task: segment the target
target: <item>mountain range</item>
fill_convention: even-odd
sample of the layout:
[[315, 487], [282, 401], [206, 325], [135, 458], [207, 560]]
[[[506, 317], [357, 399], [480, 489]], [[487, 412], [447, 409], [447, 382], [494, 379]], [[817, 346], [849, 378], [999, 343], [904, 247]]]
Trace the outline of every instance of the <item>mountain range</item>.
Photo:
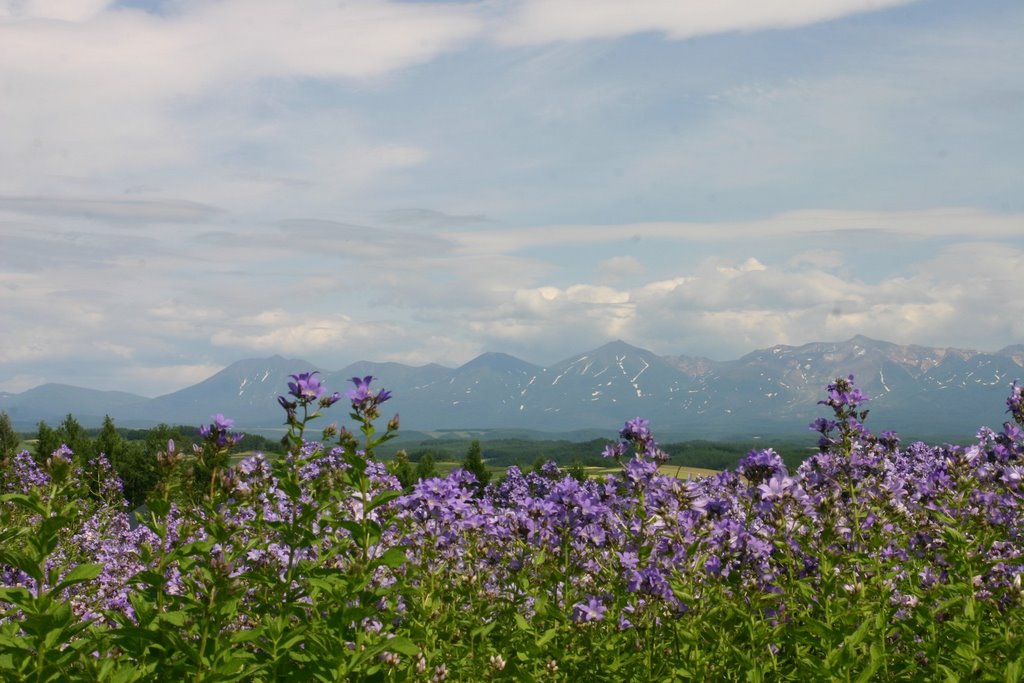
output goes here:
[[[234, 418], [239, 429], [276, 429], [282, 426], [283, 414], [275, 399], [287, 391], [288, 374], [316, 370], [330, 391], [345, 391], [352, 376], [375, 376], [374, 387], [390, 389], [394, 398], [385, 405], [385, 416], [400, 412], [403, 430], [514, 428], [563, 433], [578, 430], [614, 430], [631, 417], [644, 416], [660, 438], [748, 438], [761, 435], [805, 434], [808, 422], [828, 412], [816, 402], [824, 396], [824, 386], [837, 376], [855, 375], [858, 385], [871, 397], [869, 426], [878, 431], [889, 429], [917, 438], [970, 438], [980, 425], [999, 426], [1006, 419], [1005, 402], [1012, 381], [1024, 375], [1024, 345], [1011, 346], [996, 352], [903, 345], [858, 336], [843, 342], [772, 346], [727, 362], [688, 356], [661, 356], [618, 340], [543, 368], [503, 353], [485, 353], [457, 368], [360, 361], [336, 372], [316, 367], [304, 360], [279, 357], [240, 360], [198, 384], [155, 398], [48, 383], [21, 393], [0, 393], [0, 407], [20, 430], [33, 429], [40, 419], [54, 425], [70, 412], [85, 426], [98, 424], [108, 414], [121, 426], [147, 426], [159, 423], [200, 424], [219, 412]], [[344, 422], [346, 411], [336, 406], [332, 418]]]

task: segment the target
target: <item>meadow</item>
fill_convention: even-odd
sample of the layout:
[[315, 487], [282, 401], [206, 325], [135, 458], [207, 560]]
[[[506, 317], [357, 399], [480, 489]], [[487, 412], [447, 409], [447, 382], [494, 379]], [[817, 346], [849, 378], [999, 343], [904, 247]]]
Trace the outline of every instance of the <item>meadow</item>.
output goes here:
[[[485, 487], [463, 468], [404, 488], [374, 452], [399, 432], [397, 415], [380, 424], [390, 392], [372, 387], [372, 377], [356, 378], [347, 393], [329, 393], [314, 373], [299, 373], [279, 399], [289, 430], [286, 456], [231, 458], [240, 437], [221, 414], [201, 428], [202, 444], [181, 453], [171, 441], [159, 456], [160, 480], [139, 516], [129, 511], [120, 484], [103, 455], [84, 461], [62, 446], [40, 463], [25, 451], [4, 462], [0, 508], [0, 676], [19, 681], [664, 681], [677, 680], [767, 681], [1024, 681], [1024, 489], [1024, 389], [1011, 386], [1007, 422], [997, 431], [982, 426], [970, 446], [905, 444], [892, 432], [873, 433], [865, 426], [867, 397], [846, 377], [826, 386], [821, 418], [812, 424], [818, 450], [792, 470], [772, 448], [751, 450], [729, 470], [679, 478], [645, 419], [630, 419], [603, 453], [609, 469], [580, 480], [550, 463], [527, 473], [515, 467]], [[349, 409], [349, 427], [315, 429], [339, 402]]]

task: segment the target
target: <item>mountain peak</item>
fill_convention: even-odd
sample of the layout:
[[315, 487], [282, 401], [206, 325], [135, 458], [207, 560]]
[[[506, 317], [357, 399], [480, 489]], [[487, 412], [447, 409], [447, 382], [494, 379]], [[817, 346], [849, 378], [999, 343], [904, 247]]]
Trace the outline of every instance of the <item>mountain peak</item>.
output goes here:
[[866, 336], [858, 334], [853, 337], [844, 344], [856, 344], [868, 346], [875, 346], [890, 345], [890, 342], [885, 342], [870, 338]]
[[500, 352], [485, 352], [456, 369], [460, 372], [469, 370], [486, 369], [500, 372], [527, 373], [539, 371], [538, 367], [508, 354]]
[[607, 343], [583, 355], [598, 357], [609, 355], [627, 355], [625, 354], [651, 356], [655, 355], [650, 351], [630, 344], [620, 339]]
[[630, 344], [621, 339], [616, 339], [605, 344], [597, 350], [642, 350]]

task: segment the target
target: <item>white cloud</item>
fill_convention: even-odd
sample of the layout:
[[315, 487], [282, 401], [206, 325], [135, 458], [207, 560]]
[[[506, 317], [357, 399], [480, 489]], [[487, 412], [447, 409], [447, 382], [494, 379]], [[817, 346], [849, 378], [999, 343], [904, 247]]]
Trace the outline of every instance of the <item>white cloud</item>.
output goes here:
[[47, 383], [47, 379], [44, 375], [19, 373], [0, 381], [0, 391], [5, 391], [13, 393], [19, 393]]
[[617, 282], [629, 277], [638, 275], [644, 272], [644, 267], [638, 259], [630, 254], [623, 256], [617, 256], [601, 261], [597, 267], [598, 277], [601, 282], [605, 284]]
[[137, 225], [153, 222], [193, 222], [212, 218], [217, 212], [217, 208], [196, 202], [168, 199], [85, 198], [61, 196], [34, 196], [18, 197], [0, 196], [0, 212], [21, 213], [33, 215], [59, 215], [98, 219], [116, 222], [129, 222]]
[[[26, 7], [28, 18], [0, 16], [0, 92], [15, 93], [0, 110], [0, 147], [6, 150], [0, 168], [10, 163], [10, 190], [25, 193], [41, 190], [30, 179], [79, 177], [98, 182], [113, 174], [121, 175], [148, 169], [194, 166], [206, 153], [208, 134], [197, 119], [183, 119], [180, 111], [199, 107], [219, 90], [270, 79], [369, 79], [432, 59], [476, 34], [480, 25], [472, 10], [448, 5], [416, 5], [370, 0], [353, 0], [343, 3], [314, 0], [297, 5], [269, 0], [225, 0], [181, 3], [174, 14], [159, 17], [134, 10], [104, 8], [103, 3], [83, 1], [34, 3]], [[357, 168], [361, 160], [383, 168], [406, 167], [423, 159], [424, 152], [412, 146], [385, 142], [365, 146], [347, 164]], [[62, 11], [71, 22], [40, 19]], [[229, 130], [238, 135], [238, 121]]]
[[[764, 269], [716, 279], [717, 269], [703, 268], [695, 279], [667, 294], [651, 297], [648, 289], [636, 292], [638, 333], [656, 345], [674, 337], [682, 347], [701, 348], [703, 353], [726, 359], [755, 348], [774, 344], [843, 339], [859, 333], [901, 343], [929, 343], [995, 350], [994, 345], [1010, 343], [1023, 332], [1024, 303], [1004, 294], [1024, 286], [1024, 251], [1001, 244], [961, 244], [943, 249], [935, 258], [914, 264], [913, 276], [894, 276], [871, 282], [827, 273], [808, 265], [797, 267], [770, 264]], [[704, 339], [717, 339], [712, 347]]]
[[468, 325], [484, 342], [485, 347], [549, 354], [558, 349], [580, 351], [618, 336], [661, 353], [706, 355], [723, 360], [774, 344], [845, 339], [860, 334], [902, 343], [929, 343], [993, 350], [1024, 335], [1024, 302], [1005, 293], [1024, 289], [1024, 251], [1004, 244], [971, 243], [946, 247], [934, 258], [914, 264], [912, 275], [889, 276], [873, 282], [825, 271], [809, 259], [796, 264], [747, 258], [728, 266], [719, 259], [709, 259], [691, 272], [625, 289], [579, 284], [563, 288], [548, 285], [512, 292], [506, 301], [489, 312], [476, 312]]
[[146, 396], [154, 396], [170, 393], [184, 387], [201, 382], [223, 369], [223, 365], [208, 363], [186, 363], [182, 364], [155, 364], [147, 365], [131, 364], [114, 366], [109, 372], [107, 380], [112, 387]]
[[344, 314], [320, 315], [283, 309], [270, 309], [251, 315], [238, 316], [219, 321], [218, 328], [212, 335], [210, 341], [216, 346], [261, 353], [316, 354], [323, 356], [324, 352], [340, 348], [383, 349], [389, 346], [380, 340], [392, 338], [403, 338], [405, 334], [398, 323], [357, 321]]
[[82, 22], [93, 18], [111, 4], [111, 0], [6, 0], [4, 4], [0, 4], [0, 19], [9, 18], [26, 19], [30, 18], [49, 19], [70, 22]]
[[165, 383], [245, 354], [315, 352], [324, 368], [359, 358], [456, 364], [485, 349], [550, 361], [618, 336], [660, 352], [733, 357], [756, 346], [867, 334], [897, 341], [991, 347], [1024, 339], [1022, 239], [1019, 137], [1013, 136], [1021, 103], [1016, 10], [934, 8], [926, 29], [907, 20], [925, 7], [799, 31], [675, 41], [690, 36], [798, 26], [903, 4], [897, 0], [769, 0], [762, 3], [581, 0], [472, 3], [311, 0], [297, 5], [271, 0], [172, 0], [157, 15], [96, 0], [0, 0], [0, 364], [5, 377], [53, 377], [44, 364], [82, 359], [126, 381]]
[[754, 3], [738, 0], [632, 0], [628, 3], [617, 0], [522, 0], [511, 14], [510, 21], [498, 29], [499, 39], [514, 44], [521, 44], [615, 38], [642, 32], [658, 32], [675, 39], [726, 32], [802, 26], [854, 14], [907, 4], [914, 0], [764, 0]]
[[898, 238], [921, 240], [941, 238], [982, 239], [1018, 238], [1024, 235], [1024, 213], [996, 213], [981, 209], [948, 207], [921, 210], [891, 211], [802, 210], [785, 212], [769, 218], [744, 221], [622, 223], [609, 225], [579, 224], [561, 224], [532, 228], [444, 233], [448, 238], [460, 244], [464, 253], [509, 252], [547, 246], [596, 244], [630, 240], [653, 241], [659, 240], [708, 243], [757, 240], [762, 241], [834, 235], [848, 237], [854, 235], [875, 239]]

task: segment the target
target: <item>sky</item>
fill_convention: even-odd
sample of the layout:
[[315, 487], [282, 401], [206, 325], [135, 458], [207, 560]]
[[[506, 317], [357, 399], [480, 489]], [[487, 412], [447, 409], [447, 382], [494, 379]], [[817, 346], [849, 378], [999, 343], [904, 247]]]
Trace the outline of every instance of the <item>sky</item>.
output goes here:
[[1024, 9], [1019, 0], [522, 0], [445, 1], [415, 0], [0, 0], [0, 391], [19, 392], [50, 381], [155, 396], [195, 384], [237, 360], [279, 354], [335, 370], [359, 360], [457, 366], [486, 351], [500, 351], [545, 366], [619, 338], [659, 354], [731, 359], [770, 345], [844, 340], [858, 334], [898, 343], [993, 350], [1024, 341]]

